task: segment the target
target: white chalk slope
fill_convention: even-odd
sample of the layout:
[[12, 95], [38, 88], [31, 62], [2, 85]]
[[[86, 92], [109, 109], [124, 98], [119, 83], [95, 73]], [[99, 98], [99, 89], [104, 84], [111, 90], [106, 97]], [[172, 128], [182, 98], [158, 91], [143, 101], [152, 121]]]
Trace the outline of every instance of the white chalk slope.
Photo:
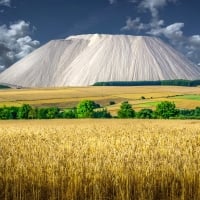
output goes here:
[[200, 79], [200, 68], [188, 60], [182, 55], [172, 48], [157, 38], [140, 36], [114, 35], [109, 35], [91, 34], [89, 35], [70, 36], [64, 40], [55, 40], [51, 41], [19, 61], [2, 73], [0, 75], [0, 83], [4, 83], [26, 87], [36, 87], [85, 86], [94, 84], [95, 82], [108, 81], [127, 81], [152, 80], [188, 79], [189, 80]]

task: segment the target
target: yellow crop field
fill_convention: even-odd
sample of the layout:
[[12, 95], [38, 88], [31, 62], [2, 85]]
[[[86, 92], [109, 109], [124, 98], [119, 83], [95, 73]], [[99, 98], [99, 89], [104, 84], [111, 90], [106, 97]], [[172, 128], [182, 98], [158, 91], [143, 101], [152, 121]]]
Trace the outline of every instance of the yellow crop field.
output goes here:
[[[178, 108], [187, 108], [192, 109], [200, 105], [200, 87], [189, 87], [167, 86], [136, 86], [134, 87], [77, 87], [55, 88], [26, 89], [9, 89], [0, 91], [0, 107], [7, 106], [20, 106], [24, 104], [29, 104], [34, 107], [47, 107], [56, 106], [62, 108], [70, 108], [76, 106], [81, 100], [86, 99], [92, 100], [98, 103], [107, 108], [107, 109], [112, 115], [116, 115], [117, 111], [119, 110], [120, 104], [124, 101], [129, 101], [132, 105], [135, 110], [139, 110], [143, 108], [148, 108], [155, 109], [156, 104], [162, 101], [172, 101], [176, 104]], [[184, 98], [185, 94], [186, 95], [197, 96], [197, 98]], [[109, 105], [110, 101], [114, 101], [116, 105]], [[180, 96], [184, 97], [182, 98], [175, 98]], [[140, 98], [144, 97], [145, 99]]]
[[0, 122], [0, 199], [5, 200], [83, 200], [196, 200], [200, 199], [200, 125], [199, 121], [157, 120], [111, 120], [67, 120], [3, 121]]

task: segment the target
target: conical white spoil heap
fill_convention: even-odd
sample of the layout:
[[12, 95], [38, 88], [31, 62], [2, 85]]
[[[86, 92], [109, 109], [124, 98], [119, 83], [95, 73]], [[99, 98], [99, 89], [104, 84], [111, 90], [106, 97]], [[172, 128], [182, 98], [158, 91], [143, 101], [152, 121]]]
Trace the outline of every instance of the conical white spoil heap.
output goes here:
[[71, 36], [64, 40], [53, 40], [33, 52], [0, 74], [0, 83], [4, 83], [12, 85], [16, 85], [24, 87], [50, 87], [73, 86], [85, 86], [94, 84], [95, 82], [118, 81], [132, 81], [155, 80], [187, 79], [190, 80], [199, 79], [200, 75], [200, 68], [188, 60], [182, 55], [159, 39], [152, 37], [139, 36], [90, 34], [86, 35]]

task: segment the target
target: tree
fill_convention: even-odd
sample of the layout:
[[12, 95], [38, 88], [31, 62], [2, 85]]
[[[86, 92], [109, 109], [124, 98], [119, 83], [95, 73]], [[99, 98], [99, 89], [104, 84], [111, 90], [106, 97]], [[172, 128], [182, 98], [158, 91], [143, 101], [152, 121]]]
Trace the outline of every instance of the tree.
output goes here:
[[19, 108], [17, 107], [11, 106], [13, 107], [8, 107], [4, 106], [3, 108], [0, 108], [0, 119], [17, 119], [17, 116]]
[[137, 114], [137, 117], [141, 119], [152, 119], [153, 117], [153, 113], [152, 109], [144, 109], [140, 110]]
[[48, 108], [47, 110], [47, 114], [46, 115], [47, 119], [54, 119], [59, 117], [59, 115], [60, 109], [56, 107], [51, 107], [53, 108]]
[[9, 119], [17, 119], [17, 115], [19, 110], [19, 107], [15, 107], [13, 106], [9, 108]]
[[80, 102], [79, 103], [77, 106], [77, 114], [78, 118], [92, 118], [93, 116], [94, 110], [95, 108], [99, 108], [100, 107], [98, 103], [97, 105], [94, 101], [88, 100], [84, 100]]
[[40, 119], [49, 119], [47, 118], [48, 108], [39, 108], [37, 112], [37, 118]]
[[194, 113], [195, 116], [200, 116], [200, 107], [196, 107]]
[[32, 109], [33, 108], [29, 105], [27, 104], [23, 104], [25, 105], [21, 105], [23, 106], [19, 108], [17, 115], [19, 119], [28, 119], [29, 117], [29, 113]]
[[9, 108], [5, 106], [2, 108], [0, 108], [0, 119], [4, 119], [3, 120], [9, 119], [10, 111], [9, 113]]
[[108, 109], [104, 109], [100, 110], [94, 111], [93, 116], [93, 118], [111, 118], [112, 117], [111, 114], [106, 110]]
[[132, 107], [132, 105], [127, 102], [123, 102], [120, 107], [120, 110], [118, 112], [118, 117], [121, 118], [134, 118], [135, 116], [135, 112]]
[[176, 106], [173, 102], [165, 101], [160, 103], [156, 106], [156, 110], [155, 113], [158, 118], [167, 119], [169, 119], [171, 117], [175, 117], [178, 113], [178, 109], [177, 111]]
[[76, 118], [76, 114], [77, 116], [76, 112], [76, 108], [71, 108], [73, 109], [66, 109], [61, 113], [61, 117], [64, 118], [71, 119]]
[[28, 119], [36, 119], [37, 117], [37, 109], [33, 109], [29, 111], [28, 115]]
[[60, 109], [56, 107], [52, 107], [48, 108], [41, 108], [37, 110], [37, 118], [42, 119], [52, 119], [59, 118], [60, 113]]
[[194, 117], [195, 115], [195, 110], [193, 109], [180, 109], [178, 114], [179, 116], [179, 118], [185, 119]]

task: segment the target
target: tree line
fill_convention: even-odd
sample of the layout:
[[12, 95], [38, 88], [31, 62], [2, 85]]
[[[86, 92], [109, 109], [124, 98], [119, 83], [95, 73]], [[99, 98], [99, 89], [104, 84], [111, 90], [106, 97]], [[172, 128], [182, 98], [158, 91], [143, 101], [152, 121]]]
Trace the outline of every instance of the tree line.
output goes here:
[[[54, 119], [63, 118], [67, 119], [84, 118], [127, 118], [150, 119], [200, 119], [200, 107], [196, 107], [195, 109], [177, 109], [175, 103], [167, 101], [162, 102], [157, 105], [155, 110], [149, 109], [142, 109], [137, 112], [133, 109], [131, 104], [129, 102], [125, 102], [121, 103], [120, 109], [118, 111], [117, 116], [112, 116], [110, 112], [106, 111], [108, 110], [93, 101], [89, 100], [84, 100], [79, 102], [77, 106], [73, 108], [61, 109], [57, 107], [39, 108], [35, 108], [29, 105], [30, 104], [25, 104], [20, 107], [15, 107], [13, 106], [9, 107], [5, 106], [0, 109], [0, 119], [4, 120], [11, 119]], [[113, 101], [111, 105], [113, 105]]]
[[199, 85], [200, 85], [200, 80], [188, 80], [178, 79], [176, 80], [167, 80], [149, 81], [120, 81], [102, 82], [97, 82], [93, 85], [96, 86], [163, 86], [180, 86], [195, 87]]
[[11, 87], [4, 85], [0, 85], [0, 89], [7, 89]]

